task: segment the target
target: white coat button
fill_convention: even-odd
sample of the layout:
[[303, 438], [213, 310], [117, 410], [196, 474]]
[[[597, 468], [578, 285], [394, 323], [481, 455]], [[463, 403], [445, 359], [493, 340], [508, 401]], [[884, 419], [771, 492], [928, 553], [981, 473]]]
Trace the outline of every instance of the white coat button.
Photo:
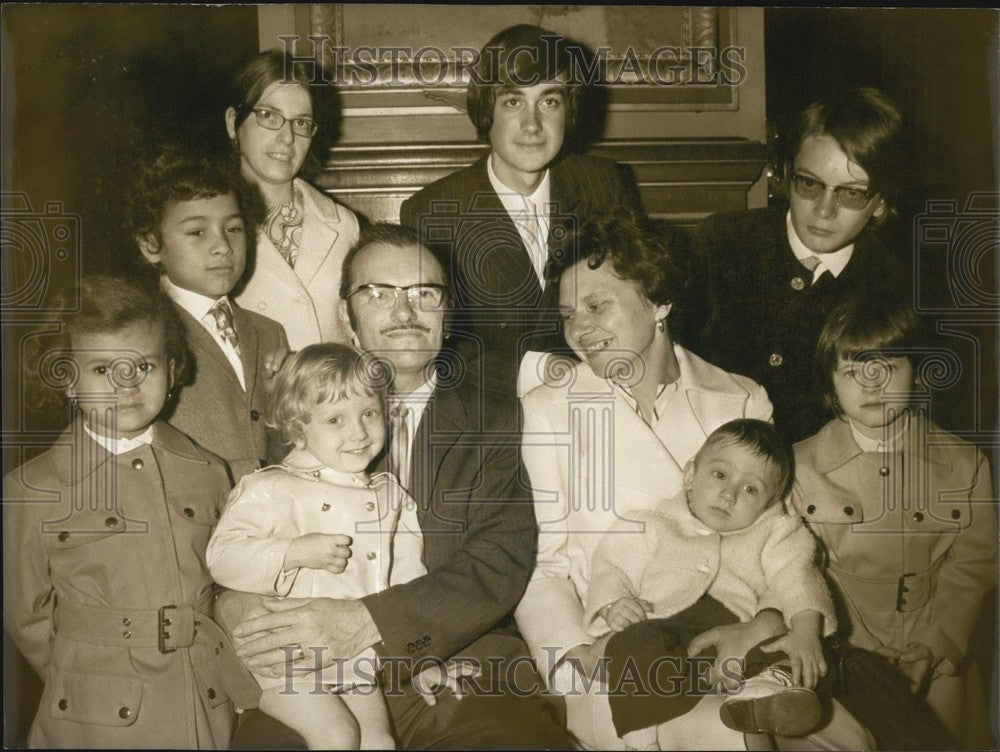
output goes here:
[[376, 553], [374, 552], [368, 552], [366, 556], [368, 560], [374, 560], [376, 557]]
[[266, 310], [268, 306], [266, 302], [260, 301], [262, 302], [258, 302], [258, 309], [261, 310]]
[[375, 503], [370, 501], [366, 503], [366, 510], [369, 511], [373, 511], [375, 508]]
[[804, 280], [800, 277], [796, 276], [791, 279], [790, 284], [793, 290], [800, 291], [805, 288], [805, 284]]
[[772, 353], [769, 357], [768, 361], [771, 366], [775, 367], [780, 366], [783, 362], [783, 358], [781, 354], [777, 353]]

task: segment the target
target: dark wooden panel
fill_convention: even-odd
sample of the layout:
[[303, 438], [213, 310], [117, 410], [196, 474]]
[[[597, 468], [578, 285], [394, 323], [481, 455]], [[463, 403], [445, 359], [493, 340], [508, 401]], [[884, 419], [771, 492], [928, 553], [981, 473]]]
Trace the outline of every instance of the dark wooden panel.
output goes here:
[[[743, 139], [679, 139], [604, 141], [591, 148], [589, 153], [614, 159], [630, 168], [637, 179], [646, 209], [651, 215], [689, 222], [718, 211], [746, 208], [748, 190], [759, 177], [766, 160], [766, 150], [763, 144]], [[317, 185], [369, 219], [396, 221], [401, 202], [425, 185], [473, 162], [488, 151], [487, 145], [476, 142], [463, 143], [353, 144], [334, 147], [329, 154], [325, 170], [317, 177]]]

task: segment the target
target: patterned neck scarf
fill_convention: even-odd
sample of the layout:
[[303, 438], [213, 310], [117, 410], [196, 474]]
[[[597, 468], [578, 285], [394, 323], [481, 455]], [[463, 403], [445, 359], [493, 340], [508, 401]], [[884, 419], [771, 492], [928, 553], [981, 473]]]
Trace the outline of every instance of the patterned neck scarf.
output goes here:
[[290, 266], [294, 268], [298, 253], [300, 243], [304, 212], [302, 192], [297, 187], [293, 192], [293, 197], [291, 203], [278, 205], [272, 208], [268, 213], [262, 225], [264, 232]]

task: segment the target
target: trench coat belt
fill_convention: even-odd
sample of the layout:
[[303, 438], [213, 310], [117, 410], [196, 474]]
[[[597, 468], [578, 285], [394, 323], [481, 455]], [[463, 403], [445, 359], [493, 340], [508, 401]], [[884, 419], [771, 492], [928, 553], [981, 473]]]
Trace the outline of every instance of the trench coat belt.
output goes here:
[[253, 676], [241, 663], [230, 640], [221, 627], [207, 615], [212, 609], [211, 593], [195, 603], [167, 605], [157, 609], [118, 609], [84, 606], [61, 598], [57, 601], [54, 614], [55, 633], [65, 639], [100, 645], [133, 648], [156, 648], [162, 653], [169, 653], [196, 643], [206, 645], [219, 656], [222, 684], [237, 707], [244, 709], [257, 707], [260, 696], [260, 688]]
[[860, 576], [839, 567], [833, 562], [828, 563], [828, 570], [834, 577], [850, 603], [863, 610], [908, 612], [916, 610], [926, 605], [934, 591], [938, 573], [943, 562], [943, 557], [935, 562], [929, 569], [921, 572], [907, 572], [896, 578], [869, 578]]

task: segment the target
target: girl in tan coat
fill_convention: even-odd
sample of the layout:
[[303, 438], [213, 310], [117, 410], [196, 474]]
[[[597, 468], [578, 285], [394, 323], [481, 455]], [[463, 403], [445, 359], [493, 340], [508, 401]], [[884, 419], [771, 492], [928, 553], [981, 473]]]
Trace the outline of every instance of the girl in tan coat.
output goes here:
[[183, 361], [184, 330], [168, 297], [158, 291], [107, 276], [82, 280], [80, 311], [67, 317], [68, 349], [51, 350], [42, 358], [40, 372], [70, 377], [60, 384], [75, 405], [73, 422], [51, 449], [9, 473], [4, 480], [4, 625], [46, 686], [28, 739], [31, 747], [108, 748], [227, 748], [234, 718], [232, 700], [253, 707], [259, 692], [211, 616], [214, 586], [205, 564], [205, 549], [230, 487], [225, 463], [158, 418]]
[[970, 649], [971, 634], [985, 594], [996, 582], [997, 520], [989, 465], [981, 450], [944, 431], [928, 419], [926, 405], [919, 405], [917, 314], [907, 305], [861, 299], [845, 303], [832, 313], [819, 340], [818, 360], [828, 377], [826, 399], [838, 416], [816, 434], [796, 446], [795, 505], [828, 552], [827, 573], [844, 610], [851, 644], [884, 656], [909, 680], [912, 691], [925, 699], [962, 746], [990, 746], [982, 687]]

